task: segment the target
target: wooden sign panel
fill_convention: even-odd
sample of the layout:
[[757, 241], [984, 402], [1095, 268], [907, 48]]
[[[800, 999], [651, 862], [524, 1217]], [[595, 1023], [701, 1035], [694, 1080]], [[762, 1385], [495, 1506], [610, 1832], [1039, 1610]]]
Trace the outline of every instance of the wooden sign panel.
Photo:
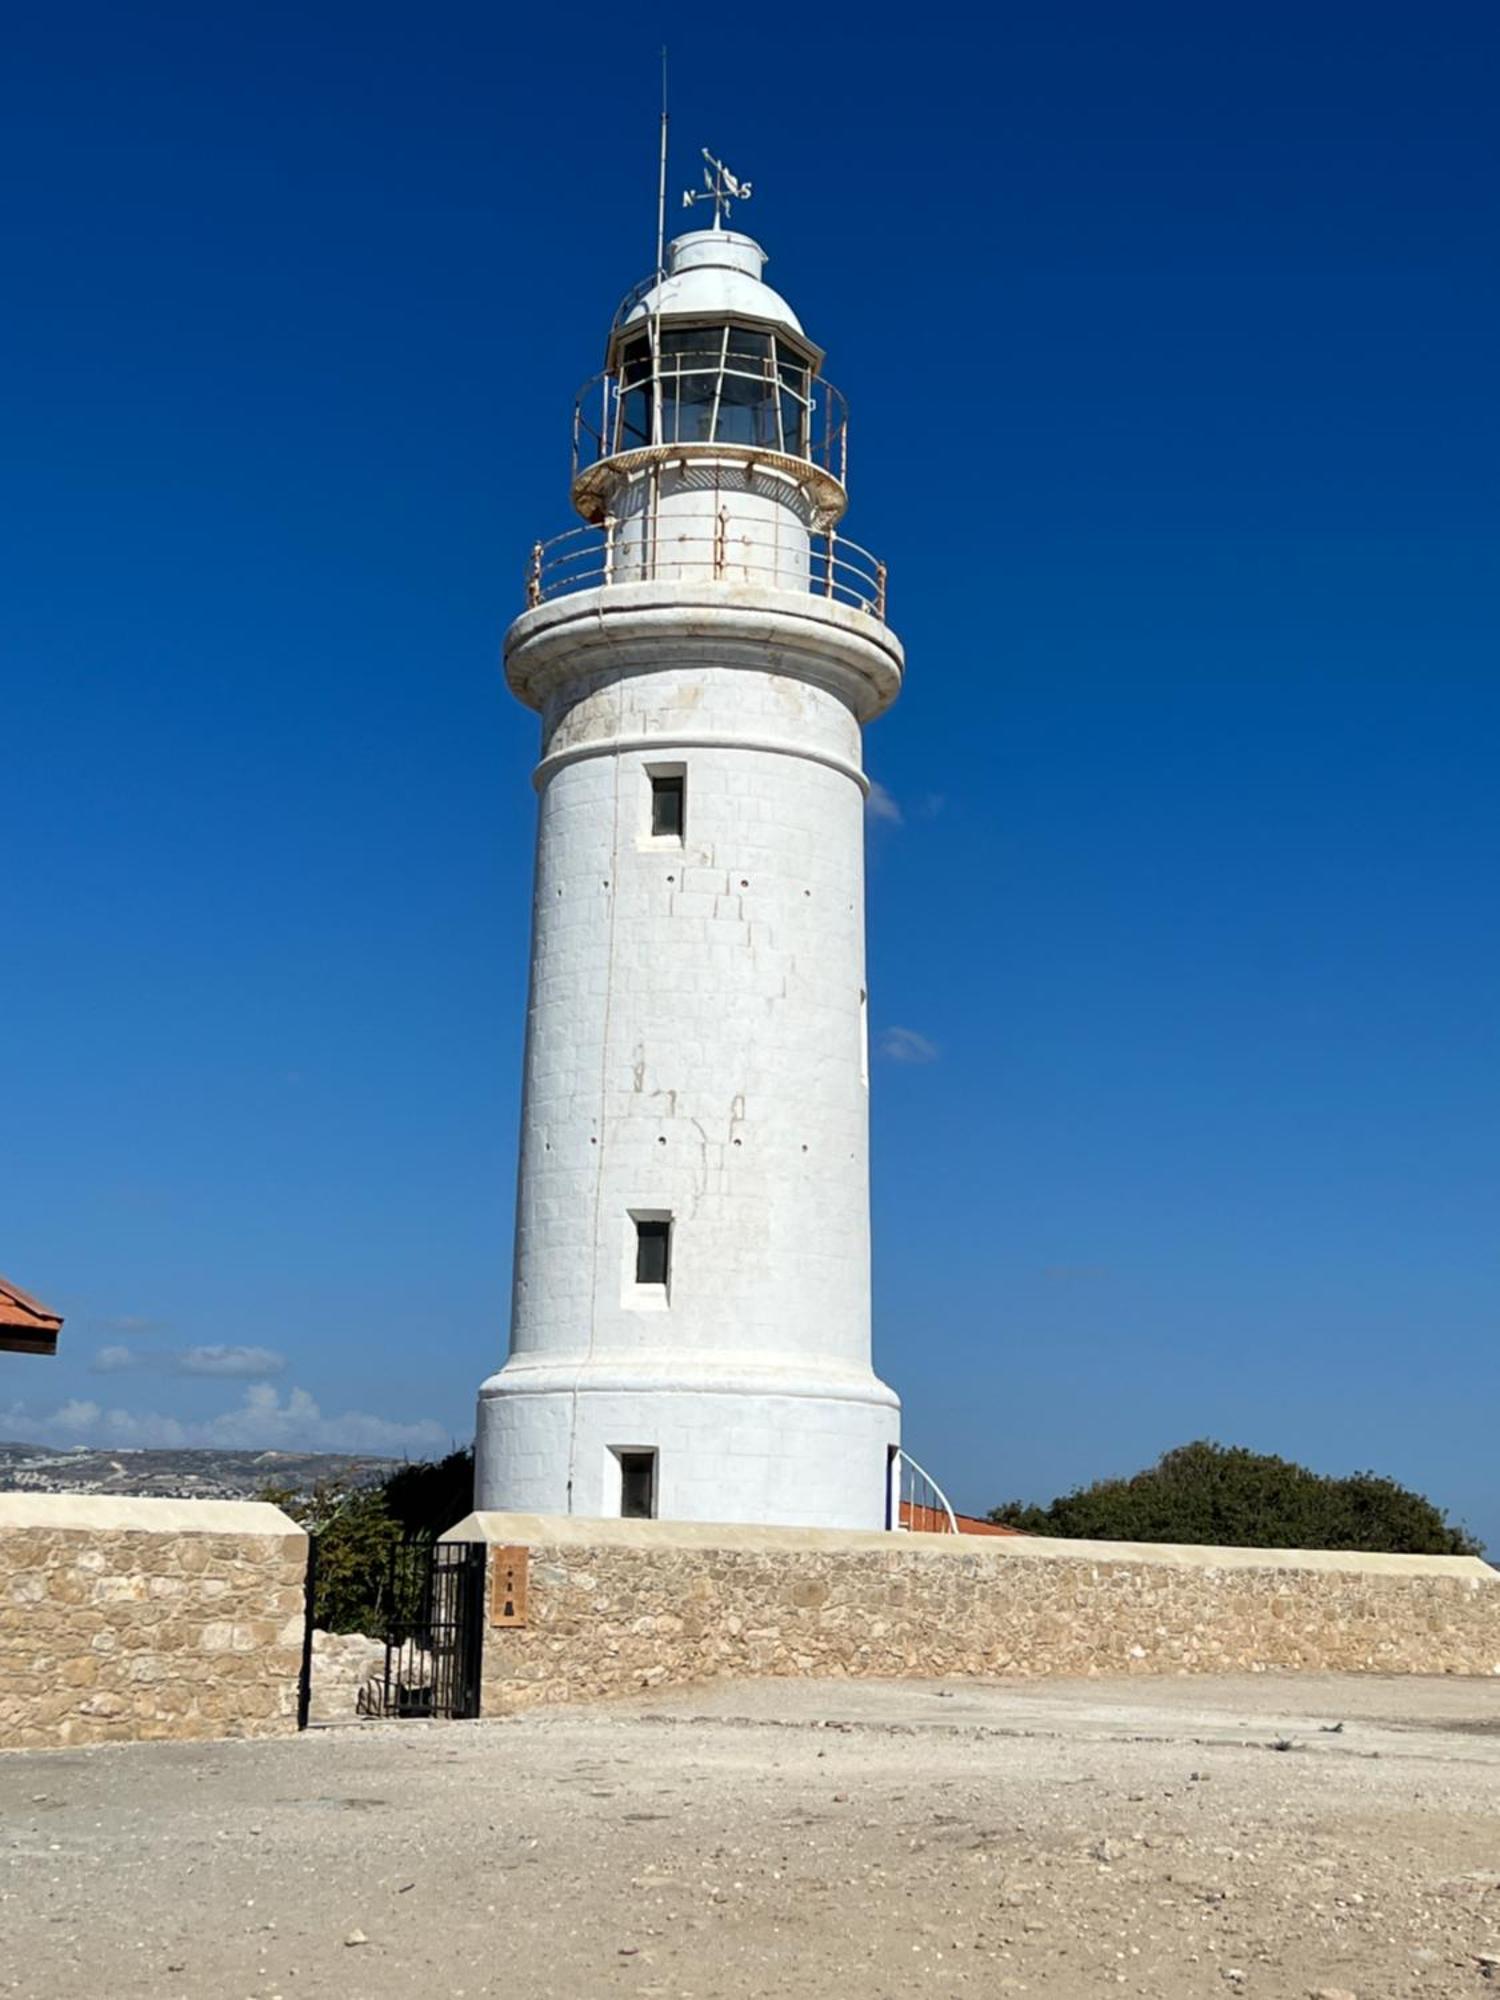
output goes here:
[[527, 1591], [529, 1550], [524, 1546], [496, 1546], [491, 1555], [490, 1622], [492, 1626], [517, 1627], [527, 1624]]

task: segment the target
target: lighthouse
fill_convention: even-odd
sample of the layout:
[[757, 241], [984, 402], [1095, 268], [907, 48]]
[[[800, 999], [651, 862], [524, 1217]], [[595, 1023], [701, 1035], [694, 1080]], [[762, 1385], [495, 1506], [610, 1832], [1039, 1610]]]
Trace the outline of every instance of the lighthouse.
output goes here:
[[524, 609], [505, 640], [508, 686], [540, 717], [539, 805], [509, 1358], [479, 1391], [475, 1506], [506, 1511], [862, 1529], [888, 1526], [900, 1403], [872, 1371], [862, 729], [897, 698], [904, 654], [887, 622], [885, 566], [837, 532], [847, 506], [847, 411], [791, 306], [764, 280], [765, 252], [727, 222], [743, 187], [711, 160], [712, 225], [680, 236], [613, 318], [602, 371], [575, 405], [572, 502], [582, 524], [533, 550]]

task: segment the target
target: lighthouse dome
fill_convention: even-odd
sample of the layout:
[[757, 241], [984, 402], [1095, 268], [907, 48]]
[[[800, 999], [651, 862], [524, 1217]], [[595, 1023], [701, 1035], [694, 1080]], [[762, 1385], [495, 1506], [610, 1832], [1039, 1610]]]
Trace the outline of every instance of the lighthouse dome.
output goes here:
[[696, 319], [748, 319], [775, 324], [801, 336], [801, 323], [786, 301], [761, 278], [767, 254], [747, 235], [723, 229], [707, 229], [684, 234], [667, 245], [667, 271], [659, 284], [654, 282], [629, 301], [616, 331], [656, 317], [690, 317]]

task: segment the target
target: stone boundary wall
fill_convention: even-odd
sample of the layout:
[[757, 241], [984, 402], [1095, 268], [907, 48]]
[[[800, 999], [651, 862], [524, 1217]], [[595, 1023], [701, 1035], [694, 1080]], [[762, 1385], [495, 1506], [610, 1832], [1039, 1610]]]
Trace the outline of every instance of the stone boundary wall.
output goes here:
[[352, 1722], [368, 1714], [380, 1714], [380, 1696], [383, 1689], [386, 1649], [384, 1641], [359, 1633], [337, 1634], [317, 1628], [312, 1635], [309, 1723], [313, 1725]]
[[102, 1742], [268, 1735], [295, 1732], [308, 1539], [280, 1509], [260, 1503], [0, 1493], [0, 1749], [51, 1748]]
[[1478, 1559], [913, 1534], [844, 1533], [476, 1513], [448, 1537], [528, 1549], [526, 1625], [484, 1628], [483, 1714], [697, 1681], [717, 1676], [929, 1676], [1225, 1672], [1281, 1669], [1500, 1675], [1500, 1575]]

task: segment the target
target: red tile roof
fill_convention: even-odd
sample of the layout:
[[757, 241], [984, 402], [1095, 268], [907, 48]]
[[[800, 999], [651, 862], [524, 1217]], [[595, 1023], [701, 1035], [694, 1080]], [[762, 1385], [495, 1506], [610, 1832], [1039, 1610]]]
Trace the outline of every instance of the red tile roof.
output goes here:
[[0, 1350], [51, 1355], [56, 1352], [58, 1334], [63, 1323], [62, 1317], [7, 1279], [0, 1277]]
[[[946, 1514], [939, 1508], [903, 1501], [901, 1505], [901, 1525], [910, 1532], [943, 1533], [950, 1532]], [[1017, 1535], [1020, 1531], [1004, 1525], [961, 1514], [954, 1514], [959, 1534], [990, 1535]]]

